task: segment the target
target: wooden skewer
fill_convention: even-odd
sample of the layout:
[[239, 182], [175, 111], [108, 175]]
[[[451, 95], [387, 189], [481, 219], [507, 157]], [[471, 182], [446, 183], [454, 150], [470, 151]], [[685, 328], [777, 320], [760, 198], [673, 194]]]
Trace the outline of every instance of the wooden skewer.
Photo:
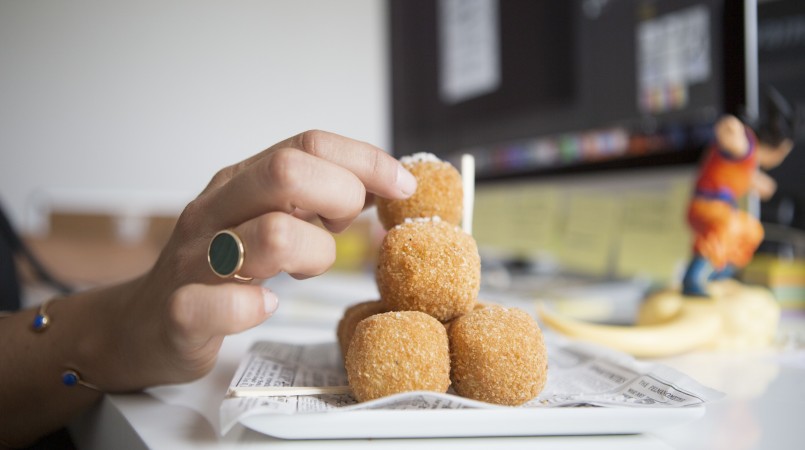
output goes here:
[[348, 394], [352, 392], [349, 386], [330, 386], [320, 387], [288, 386], [266, 386], [262, 387], [238, 387], [230, 388], [227, 394], [227, 398], [240, 397], [259, 397], [280, 396], [284, 397], [289, 396], [319, 395], [326, 394]]
[[472, 226], [474, 202], [475, 174], [475, 163], [473, 155], [469, 154], [463, 154], [461, 160], [461, 171], [463, 191], [463, 205], [462, 228], [468, 234], [472, 235]]

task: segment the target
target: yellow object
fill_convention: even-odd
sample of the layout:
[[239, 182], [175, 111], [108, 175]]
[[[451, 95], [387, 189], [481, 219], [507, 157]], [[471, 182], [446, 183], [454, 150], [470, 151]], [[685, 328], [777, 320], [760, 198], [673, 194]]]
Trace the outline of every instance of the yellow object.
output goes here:
[[573, 272], [603, 277], [608, 274], [609, 267], [616, 244], [620, 225], [619, 220], [621, 213], [622, 206], [618, 199], [607, 193], [593, 192], [584, 191], [571, 193], [568, 198], [567, 214], [562, 242], [556, 254], [556, 258], [562, 266]]
[[494, 249], [516, 257], [528, 257], [540, 253], [554, 253], [556, 244], [559, 240], [562, 200], [556, 187], [522, 183], [517, 185], [493, 186], [476, 186], [473, 234], [480, 246]]
[[637, 190], [624, 193], [622, 197], [623, 213], [618, 228], [618, 245], [616, 250], [615, 271], [616, 277], [629, 278], [636, 275], [654, 280], [660, 283], [668, 283], [672, 281], [672, 276], [688, 259], [692, 243], [692, 239], [685, 219], [687, 206], [691, 193], [691, 181], [685, 177], [661, 188]]
[[768, 346], [774, 338], [780, 315], [780, 309], [770, 292], [764, 288], [744, 285], [732, 280], [711, 282], [708, 287], [711, 298], [688, 298], [676, 291], [663, 291], [652, 296], [641, 306], [636, 326], [614, 326], [589, 323], [551, 313], [539, 306], [538, 315], [545, 325], [565, 335], [611, 347], [638, 357], [663, 357], [699, 349], [732, 350], [758, 349]]
[[570, 337], [595, 343], [626, 352], [638, 357], [656, 357], [667, 356], [692, 350], [715, 338], [721, 328], [721, 321], [717, 313], [711, 305], [703, 303], [699, 304], [691, 302], [681, 309], [672, 321], [661, 324], [641, 326], [615, 326], [594, 324], [552, 314], [541, 308], [537, 312], [544, 325]]
[[767, 254], [756, 254], [752, 261], [742, 272], [742, 280], [747, 283], [758, 284], [768, 287], [783, 308], [798, 309], [805, 309], [805, 260], [801, 259], [786, 260]]
[[360, 271], [364, 270], [372, 258], [372, 251], [370, 238], [371, 234], [369, 220], [360, 218], [354, 222], [348, 229], [338, 234], [333, 234], [336, 244], [336, 259], [333, 265], [333, 270], [348, 271]]
[[709, 291], [722, 318], [722, 328], [716, 339], [707, 344], [705, 348], [719, 350], [750, 350], [766, 348], [772, 343], [776, 335], [781, 313], [781, 308], [772, 293], [764, 287], [744, 284], [734, 280], [723, 281], [710, 283]]

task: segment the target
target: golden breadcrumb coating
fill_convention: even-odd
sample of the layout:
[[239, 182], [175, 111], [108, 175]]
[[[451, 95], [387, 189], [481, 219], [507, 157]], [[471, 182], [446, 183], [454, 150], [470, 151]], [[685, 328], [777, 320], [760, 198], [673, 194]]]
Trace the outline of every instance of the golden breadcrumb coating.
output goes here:
[[447, 334], [442, 324], [431, 316], [415, 311], [402, 311], [377, 314], [366, 318], [358, 324], [349, 347], [345, 363], [349, 384], [356, 399], [362, 402], [398, 393], [420, 390], [434, 391], [442, 393], [446, 392], [450, 384], [450, 358]]
[[381, 297], [392, 311], [422, 311], [443, 322], [468, 312], [473, 308], [480, 288], [480, 257], [475, 239], [454, 225], [440, 220], [435, 216], [433, 219], [419, 219], [409, 220], [389, 230], [382, 243], [379, 254], [376, 279]]
[[416, 177], [418, 184], [415, 192], [410, 198], [399, 200], [390, 200], [377, 197], [376, 203], [379, 220], [386, 230], [401, 223], [407, 218], [439, 216], [445, 221], [457, 225], [461, 224], [463, 203], [463, 188], [460, 174], [452, 164], [442, 161], [416, 161], [402, 164]]
[[543, 389], [547, 379], [547, 355], [542, 334], [535, 320], [527, 313], [519, 309], [492, 305], [473, 311], [454, 320], [448, 330], [451, 355], [451, 378], [454, 390], [461, 396], [492, 403], [513, 406], [522, 404], [536, 397]]
[[[484, 301], [480, 300], [477, 300], [472, 307], [471, 311], [482, 309], [491, 306], [500, 306], [497, 304]], [[458, 316], [450, 320], [443, 322], [446, 329], [449, 333], [450, 326], [455, 322], [457, 318], [462, 316]]]
[[337, 326], [336, 333], [342, 356], [345, 357], [354, 332], [359, 322], [368, 317], [377, 314], [388, 311], [387, 306], [380, 300], [375, 300], [371, 301], [367, 301], [354, 304], [346, 308], [342, 317]]
[[501, 306], [501, 305], [494, 303], [478, 299], [473, 306], [473, 310], [478, 310], [486, 308], [492, 306]]

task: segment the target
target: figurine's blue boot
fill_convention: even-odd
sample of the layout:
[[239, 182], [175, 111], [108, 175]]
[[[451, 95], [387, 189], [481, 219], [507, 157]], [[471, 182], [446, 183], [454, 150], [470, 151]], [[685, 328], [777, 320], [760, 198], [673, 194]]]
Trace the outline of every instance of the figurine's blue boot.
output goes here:
[[710, 268], [710, 264], [705, 258], [700, 255], [695, 255], [689, 264], [683, 279], [682, 288], [682, 293], [687, 296], [702, 297], [709, 297], [703, 286], [704, 282], [704, 273]]
[[736, 270], [735, 266], [731, 265], [727, 265], [724, 269], [720, 270], [713, 271], [708, 278], [709, 281], [719, 280], [723, 280], [731, 277], [735, 274]]

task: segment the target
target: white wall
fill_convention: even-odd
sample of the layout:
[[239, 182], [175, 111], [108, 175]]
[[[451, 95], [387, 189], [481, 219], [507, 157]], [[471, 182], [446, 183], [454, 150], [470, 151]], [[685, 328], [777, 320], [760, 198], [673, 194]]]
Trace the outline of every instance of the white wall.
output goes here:
[[325, 129], [387, 147], [389, 140], [386, 52], [385, 3], [378, 0], [126, 0], [0, 0], [0, 200], [16, 225], [27, 231], [37, 231], [28, 214], [38, 204], [55, 199], [78, 208], [108, 205], [116, 202], [176, 209], [198, 193], [217, 169], [242, 159], [286, 137], [311, 128]]

